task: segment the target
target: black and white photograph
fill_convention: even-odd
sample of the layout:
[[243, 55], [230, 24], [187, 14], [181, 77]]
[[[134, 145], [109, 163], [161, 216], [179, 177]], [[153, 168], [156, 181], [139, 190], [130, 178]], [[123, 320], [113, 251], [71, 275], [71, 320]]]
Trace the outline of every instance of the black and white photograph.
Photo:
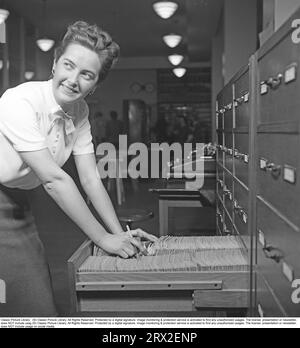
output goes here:
[[[259, 327], [300, 328], [300, 79], [300, 0], [0, 0], [0, 328], [92, 327], [105, 329], [100, 338], [101, 344], [178, 343], [201, 343], [199, 328]], [[132, 329], [142, 329], [139, 337]]]

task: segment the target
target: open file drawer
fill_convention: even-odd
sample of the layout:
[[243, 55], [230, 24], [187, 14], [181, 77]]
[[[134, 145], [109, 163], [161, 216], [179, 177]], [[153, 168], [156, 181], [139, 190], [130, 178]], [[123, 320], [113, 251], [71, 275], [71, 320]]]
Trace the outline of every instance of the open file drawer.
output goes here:
[[[195, 311], [199, 309], [208, 308], [213, 310], [234, 308], [243, 309], [248, 309], [250, 269], [243, 246], [238, 238], [234, 237], [191, 237], [199, 239], [197, 243], [204, 245], [211, 238], [211, 244], [219, 245], [218, 250], [203, 250], [198, 252], [207, 254], [210, 259], [214, 253], [224, 262], [210, 271], [207, 263], [206, 267], [198, 268], [188, 263], [186, 269], [181, 261], [181, 266], [175, 270], [168, 264], [163, 272], [163, 257], [153, 256], [152, 262], [156, 265], [156, 270], [120, 270], [104, 271], [93, 269], [96, 261], [92, 255], [94, 247], [92, 241], [85, 241], [68, 261], [72, 306], [72, 312], [129, 312], [133, 311], [140, 312], [146, 311], [151, 312], [180, 312]], [[112, 262], [121, 265], [131, 261], [111, 257]], [[231, 257], [226, 258], [226, 253], [234, 255], [232, 264], [228, 261]], [[222, 248], [222, 243], [229, 244], [228, 252]], [[183, 259], [189, 260], [188, 252]], [[171, 237], [184, 239], [190, 237]], [[138, 264], [138, 260], [134, 259], [133, 263]]]

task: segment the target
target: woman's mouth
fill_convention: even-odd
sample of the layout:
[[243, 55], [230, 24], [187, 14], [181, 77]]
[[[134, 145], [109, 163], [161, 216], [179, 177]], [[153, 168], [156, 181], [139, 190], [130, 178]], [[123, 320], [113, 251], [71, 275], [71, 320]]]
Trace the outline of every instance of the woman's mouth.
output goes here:
[[62, 84], [63, 90], [65, 94], [70, 95], [78, 94], [78, 90], [75, 89], [66, 85]]

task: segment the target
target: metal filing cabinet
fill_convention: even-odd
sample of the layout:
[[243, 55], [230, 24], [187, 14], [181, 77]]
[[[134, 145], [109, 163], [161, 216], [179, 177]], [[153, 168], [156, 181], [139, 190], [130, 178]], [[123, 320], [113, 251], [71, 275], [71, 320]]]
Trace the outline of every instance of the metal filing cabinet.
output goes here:
[[[295, 291], [295, 281], [300, 280], [300, 178], [300, 158], [299, 154], [300, 144], [300, 44], [294, 44], [291, 37], [293, 20], [300, 18], [300, 9], [277, 31], [254, 56], [250, 58], [249, 64], [241, 70], [223, 90], [219, 96], [222, 114], [222, 138], [218, 138], [221, 148], [219, 179], [222, 174], [222, 192], [217, 197], [219, 209], [222, 210], [222, 223], [223, 229], [220, 233], [230, 233], [240, 235], [248, 249], [251, 268], [250, 297], [251, 314], [264, 317], [300, 316], [300, 304], [296, 303], [292, 296]], [[232, 90], [232, 111], [228, 97]], [[232, 149], [233, 153], [228, 152]]]
[[256, 203], [257, 221], [257, 239], [256, 243], [257, 271], [256, 309], [259, 316], [285, 316], [296, 317], [300, 316], [300, 305], [293, 302], [292, 297], [294, 279], [300, 279], [300, 216], [299, 212], [300, 202], [299, 176], [300, 121], [299, 117], [300, 97], [300, 83], [299, 79], [300, 57], [300, 45], [293, 44], [291, 36], [293, 19], [300, 18], [300, 10], [258, 51], [257, 112], [257, 127], [256, 131], [257, 153], [257, 199]]

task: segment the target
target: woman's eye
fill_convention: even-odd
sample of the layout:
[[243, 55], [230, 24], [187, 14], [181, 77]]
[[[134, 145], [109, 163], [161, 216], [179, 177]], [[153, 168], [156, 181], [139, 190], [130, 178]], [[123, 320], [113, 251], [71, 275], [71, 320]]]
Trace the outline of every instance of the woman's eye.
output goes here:
[[66, 62], [65, 61], [64, 65], [67, 69], [71, 69], [72, 67], [70, 63]]
[[93, 78], [93, 76], [91, 74], [87, 73], [82, 73], [82, 75], [85, 79], [90, 80], [94, 79]]

